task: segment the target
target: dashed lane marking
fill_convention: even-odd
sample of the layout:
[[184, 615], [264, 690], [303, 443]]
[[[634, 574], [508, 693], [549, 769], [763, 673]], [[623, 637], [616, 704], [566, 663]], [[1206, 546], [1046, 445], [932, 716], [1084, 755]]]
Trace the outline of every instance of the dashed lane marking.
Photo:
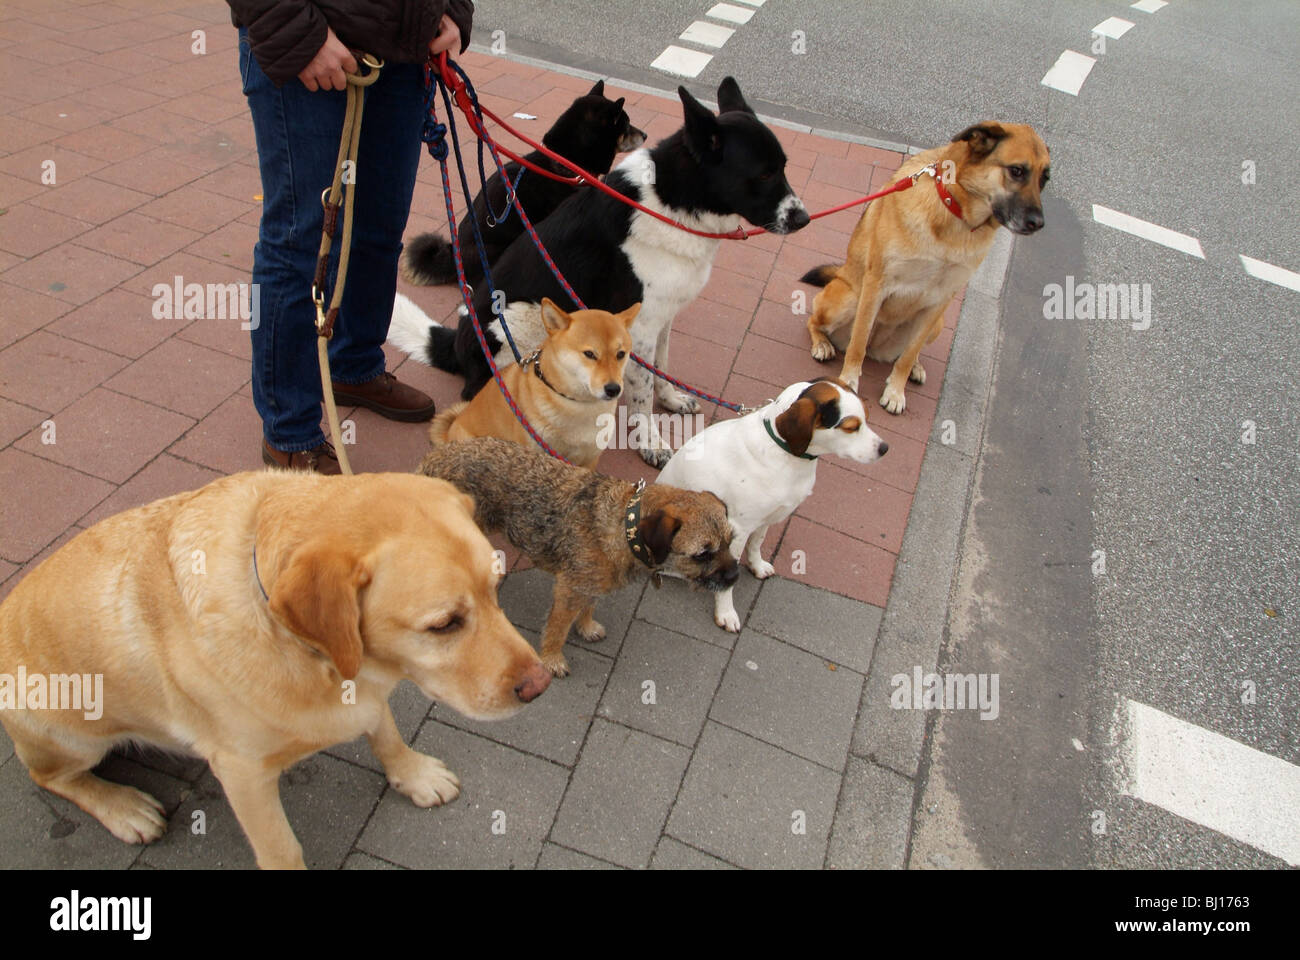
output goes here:
[[715, 49], [721, 48], [734, 33], [734, 28], [696, 20], [687, 29], [680, 34], [679, 39]]
[[1300, 274], [1274, 265], [1239, 254], [1240, 259], [1245, 270], [1251, 276], [1300, 292]]
[[670, 44], [652, 63], [651, 67], [674, 75], [691, 78], [696, 77], [712, 59], [713, 55]]
[[747, 24], [754, 14], [755, 10], [728, 3], [718, 3], [707, 11], [706, 15], [713, 18], [740, 25]]
[[1300, 831], [1296, 826], [1296, 811], [1300, 809], [1300, 767], [1132, 700], [1125, 700], [1126, 736], [1123, 748], [1126, 779], [1125, 793], [1300, 867]]
[[1200, 242], [1195, 238], [1097, 204], [1093, 204], [1093, 216], [1095, 222], [1141, 237], [1199, 258], [1204, 260], [1204, 254]]
[[1147, 13], [1153, 13], [1168, 5], [1166, 0], [1139, 0], [1131, 5], [1131, 8]]
[[1110, 39], [1119, 39], [1134, 26], [1133, 22], [1112, 16], [1103, 21], [1094, 27], [1092, 32], [1106, 37]]
[[1060, 56], [1054, 65], [1041, 80], [1042, 84], [1069, 94], [1076, 96], [1096, 61], [1094, 58], [1067, 49]]

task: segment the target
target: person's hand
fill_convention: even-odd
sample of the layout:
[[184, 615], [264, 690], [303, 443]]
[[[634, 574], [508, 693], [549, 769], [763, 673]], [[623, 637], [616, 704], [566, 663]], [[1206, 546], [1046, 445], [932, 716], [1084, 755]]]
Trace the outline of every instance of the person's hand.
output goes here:
[[461, 44], [461, 37], [459, 29], [455, 22], [448, 16], [444, 15], [440, 21], [438, 34], [434, 37], [430, 43], [429, 49], [431, 56], [436, 57], [444, 51], [458, 52]]
[[298, 74], [298, 78], [308, 90], [314, 92], [319, 89], [332, 90], [344, 90], [346, 86], [346, 74], [358, 72], [357, 62], [346, 46], [340, 41], [332, 30], [327, 27], [327, 36], [324, 44], [305, 68]]

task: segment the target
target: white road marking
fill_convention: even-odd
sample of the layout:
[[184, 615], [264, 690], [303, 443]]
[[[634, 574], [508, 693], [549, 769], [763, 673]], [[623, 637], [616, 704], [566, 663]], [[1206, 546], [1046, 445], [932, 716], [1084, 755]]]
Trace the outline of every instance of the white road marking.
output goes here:
[[706, 15], [719, 20], [742, 25], [748, 22], [754, 14], [754, 10], [728, 3], [718, 3], [707, 11]]
[[692, 78], [697, 76], [712, 59], [712, 55], [670, 44], [652, 63], [651, 67], [674, 75]]
[[1133, 22], [1112, 16], [1095, 26], [1092, 32], [1113, 39], [1119, 39], [1130, 29], [1134, 26]]
[[1154, 13], [1167, 5], [1166, 0], [1139, 0], [1131, 5], [1132, 8], [1147, 13]]
[[1077, 96], [1088, 74], [1096, 62], [1094, 58], [1066, 49], [1060, 56], [1054, 65], [1041, 80], [1041, 84]]
[[734, 28], [696, 20], [681, 34], [678, 39], [717, 49], [722, 47], [735, 32]]
[[1156, 242], [1204, 260], [1204, 255], [1200, 242], [1195, 238], [1178, 232], [1131, 216], [1097, 204], [1093, 204], [1093, 215], [1095, 222]]
[[1300, 292], [1300, 274], [1244, 255], [1239, 255], [1242, 264], [1247, 273], [1257, 278]]
[[744, 3], [750, 6], [757, 7], [762, 7], [767, 0], [738, 0], [738, 2]]
[[1300, 809], [1300, 767], [1132, 700], [1126, 700], [1127, 738], [1123, 748], [1127, 782], [1123, 788], [1125, 793], [1286, 861], [1290, 866], [1300, 866], [1300, 832], [1296, 823], [1296, 811]]

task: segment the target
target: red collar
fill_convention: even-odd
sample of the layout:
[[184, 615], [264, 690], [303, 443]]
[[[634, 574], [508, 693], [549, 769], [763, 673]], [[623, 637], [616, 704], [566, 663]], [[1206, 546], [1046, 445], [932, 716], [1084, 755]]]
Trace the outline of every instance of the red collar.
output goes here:
[[942, 176], [936, 172], [932, 174], [936, 188], [936, 191], [941, 201], [950, 212], [960, 220], [964, 220], [962, 207], [955, 197], [947, 190], [944, 184]]

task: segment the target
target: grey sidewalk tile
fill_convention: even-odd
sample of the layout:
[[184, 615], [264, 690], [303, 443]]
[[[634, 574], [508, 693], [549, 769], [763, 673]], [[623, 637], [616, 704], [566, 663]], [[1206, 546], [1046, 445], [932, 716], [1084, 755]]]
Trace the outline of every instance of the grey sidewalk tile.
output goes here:
[[[665, 577], [661, 589], [647, 588], [641, 598], [636, 615], [640, 619], [728, 649], [734, 646], [736, 635], [717, 626], [713, 618], [714, 594], [704, 589], [693, 589], [686, 582]], [[759, 591], [760, 582], [743, 569], [733, 594], [734, 605], [743, 619]]]
[[688, 748], [600, 719], [594, 723], [551, 832], [551, 838], [561, 844], [629, 868], [644, 868], [649, 864], [691, 755]]
[[443, 704], [435, 705], [430, 715], [432, 719], [571, 767], [574, 763], [613, 665], [612, 660], [566, 644], [566, 657], [572, 670], [568, 677], [554, 679], [543, 694], [513, 717], [498, 721], [471, 721]]
[[[840, 775], [711, 721], [704, 730], [665, 832], [700, 849], [746, 868], [818, 868], [822, 867], [840, 785]], [[794, 832], [802, 825], [804, 833]]]
[[[7, 869], [127, 869], [140, 855], [142, 848], [119, 840], [94, 818], [69, 801], [40, 788], [30, 778], [24, 765], [15, 757], [0, 767], [0, 864]], [[113, 758], [99, 768], [105, 778], [149, 792], [162, 802], [169, 812], [175, 811], [189, 785], [125, 760]]]
[[827, 857], [827, 867], [839, 869], [904, 869], [909, 830], [911, 826], [914, 782], [894, 772], [852, 757], [847, 767]]
[[[347, 857], [354, 840], [386, 784], [381, 775], [327, 755], [318, 753], [300, 762], [280, 776], [280, 794], [286, 817], [302, 848], [305, 864], [312, 869], [338, 869]], [[209, 771], [202, 777], [171, 820], [171, 828], [159, 841], [147, 848], [141, 859], [150, 865], [166, 869], [252, 869], [257, 866], [253, 851], [216, 777]], [[195, 813], [202, 811], [204, 833], [194, 834]]]
[[783, 578], [773, 577], [765, 582], [747, 625], [751, 629], [782, 640], [864, 674], [869, 667], [882, 612], [878, 607]]
[[[499, 591], [500, 604], [513, 624], [541, 635], [551, 606], [554, 577], [536, 567], [508, 574]], [[566, 656], [569, 649], [585, 647], [606, 656], [613, 657], [618, 655], [623, 637], [632, 618], [646, 582], [639, 579], [623, 589], [602, 597], [596, 602], [595, 617], [605, 627], [607, 635], [605, 639], [594, 644], [588, 644], [580, 639], [575, 631], [571, 630], [566, 645]]]
[[[405, 742], [410, 743], [415, 736], [421, 724], [429, 713], [432, 705], [428, 697], [412, 682], [404, 680], [390, 694], [389, 701], [397, 726]], [[333, 746], [324, 751], [328, 755], [352, 762], [384, 774], [382, 763], [373, 754], [364, 736], [353, 741]]]
[[[687, 746], [693, 746], [698, 737], [729, 655], [719, 647], [639, 621], [633, 623], [599, 708], [600, 716]], [[652, 692], [654, 703], [647, 702]]]
[[615, 865], [557, 845], [548, 841], [544, 846], [536, 868], [540, 870], [618, 870]]
[[660, 870], [736, 870], [734, 866], [687, 845], [669, 836], [664, 836], [660, 841], [651, 863], [651, 869]]
[[364, 853], [354, 852], [347, 857], [342, 867], [343, 870], [375, 870], [398, 871], [406, 869]]
[[710, 718], [837, 771], [844, 768], [863, 682], [863, 676], [842, 666], [832, 669], [826, 660], [750, 630], [743, 631], [710, 712]]
[[909, 776], [915, 776], [919, 766], [925, 731], [926, 711], [918, 709], [892, 709], [890, 699], [894, 688], [889, 681], [896, 673], [911, 673], [911, 666], [891, 670], [890, 664], [878, 658], [877, 669], [867, 678], [850, 749], [852, 756], [865, 758]]
[[13, 745], [3, 726], [0, 726], [0, 765], [2, 765], [15, 755]]
[[[414, 748], [440, 759], [459, 776], [462, 792], [458, 798], [441, 808], [419, 809], [406, 797], [390, 790], [385, 794], [357, 844], [357, 849], [410, 868], [530, 868], [535, 865], [567, 783], [568, 773], [562, 767], [431, 720], [422, 727]], [[496, 824], [503, 832], [493, 833]]]

